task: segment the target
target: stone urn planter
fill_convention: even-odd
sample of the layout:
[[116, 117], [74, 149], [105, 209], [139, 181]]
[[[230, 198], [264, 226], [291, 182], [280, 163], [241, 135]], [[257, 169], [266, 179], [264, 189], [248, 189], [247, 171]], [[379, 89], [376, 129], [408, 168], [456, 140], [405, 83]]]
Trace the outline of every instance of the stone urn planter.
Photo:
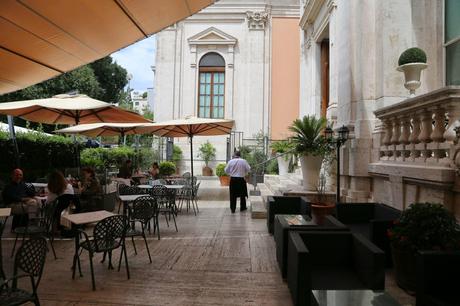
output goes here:
[[316, 156], [310, 154], [306, 155], [302, 155], [300, 158], [301, 168], [302, 169], [303, 185], [307, 190], [315, 191], [317, 186], [318, 181], [322, 162], [323, 159], [322, 156]]
[[403, 72], [405, 76], [405, 80], [404, 87], [410, 91], [410, 97], [414, 97], [415, 95], [415, 90], [419, 88], [421, 84], [420, 80], [421, 76], [421, 72], [422, 70], [427, 68], [429, 66], [425, 63], [407, 63], [409, 64], [405, 64], [398, 67], [397, 70]]
[[211, 176], [213, 175], [213, 171], [212, 168], [211, 168], [207, 166], [206, 166], [202, 168], [202, 175], [205, 176]]
[[286, 158], [283, 154], [283, 156], [277, 156], [277, 160], [278, 164], [279, 175], [284, 175], [288, 174], [289, 164], [289, 160], [286, 160]]

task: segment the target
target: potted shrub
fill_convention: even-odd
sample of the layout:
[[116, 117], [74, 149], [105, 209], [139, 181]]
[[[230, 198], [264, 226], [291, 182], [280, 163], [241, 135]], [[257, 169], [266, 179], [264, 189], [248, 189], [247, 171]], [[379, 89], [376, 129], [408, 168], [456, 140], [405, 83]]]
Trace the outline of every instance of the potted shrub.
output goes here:
[[322, 132], [326, 126], [326, 118], [317, 118], [314, 116], [305, 116], [301, 119], [296, 119], [288, 129], [296, 134], [291, 138], [296, 152], [300, 157], [303, 179], [303, 185], [307, 190], [314, 191], [316, 190], [323, 157], [331, 153], [331, 149], [322, 133]]
[[165, 176], [169, 176], [175, 173], [176, 171], [176, 167], [174, 163], [169, 161], [164, 161], [159, 164], [159, 168], [160, 176], [164, 177]]
[[417, 203], [412, 205], [402, 213], [400, 218], [395, 223], [392, 229], [388, 230], [388, 234], [391, 244], [392, 253], [397, 283], [401, 288], [414, 292], [416, 288], [416, 257], [417, 251], [441, 250], [454, 250], [460, 248], [460, 228], [456, 221], [455, 217], [440, 204], [426, 203]]
[[213, 169], [208, 166], [208, 164], [210, 160], [214, 160], [216, 156], [216, 149], [208, 140], [207, 142], [202, 144], [199, 149], [198, 157], [203, 159], [206, 166], [202, 168], [202, 172], [203, 176], [212, 176], [213, 171], [211, 170]]
[[225, 169], [226, 165], [227, 164], [221, 163], [217, 165], [216, 170], [216, 174], [219, 178], [221, 186], [229, 186], [230, 184], [230, 177], [225, 173]]
[[405, 76], [405, 82], [404, 87], [410, 91], [410, 96], [413, 97], [415, 96], [415, 90], [420, 87], [421, 83], [420, 81], [421, 71], [427, 67], [427, 60], [426, 53], [422, 49], [414, 47], [406, 50], [400, 55], [398, 62], [399, 68], [398, 66], [397, 70], [403, 72]]
[[292, 154], [289, 154], [294, 148], [293, 144], [287, 140], [282, 140], [274, 142], [273, 142], [271, 146], [272, 150], [277, 156], [279, 175], [286, 175], [289, 171], [289, 167], [290, 161], [292, 158]]

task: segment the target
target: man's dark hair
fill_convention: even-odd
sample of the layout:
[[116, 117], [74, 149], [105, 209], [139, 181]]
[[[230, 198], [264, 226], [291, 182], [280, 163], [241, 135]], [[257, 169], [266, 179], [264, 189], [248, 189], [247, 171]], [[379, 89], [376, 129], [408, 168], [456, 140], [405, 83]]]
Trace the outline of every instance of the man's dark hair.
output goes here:
[[235, 151], [234, 154], [235, 157], [241, 157], [241, 152], [239, 151]]

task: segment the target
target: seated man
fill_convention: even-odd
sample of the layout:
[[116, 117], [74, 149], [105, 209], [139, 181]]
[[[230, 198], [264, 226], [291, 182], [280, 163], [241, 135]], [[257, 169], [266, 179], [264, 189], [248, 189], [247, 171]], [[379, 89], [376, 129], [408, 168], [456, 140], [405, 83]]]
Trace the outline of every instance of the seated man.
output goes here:
[[23, 180], [23, 171], [20, 169], [14, 169], [11, 176], [11, 182], [7, 185], [5, 187], [3, 191], [3, 199], [6, 205], [11, 207], [12, 209], [13, 218], [12, 229], [14, 229], [18, 226], [25, 226], [28, 221], [28, 213], [33, 210], [37, 211], [37, 202], [34, 197], [36, 192], [32, 189], [27, 187]]

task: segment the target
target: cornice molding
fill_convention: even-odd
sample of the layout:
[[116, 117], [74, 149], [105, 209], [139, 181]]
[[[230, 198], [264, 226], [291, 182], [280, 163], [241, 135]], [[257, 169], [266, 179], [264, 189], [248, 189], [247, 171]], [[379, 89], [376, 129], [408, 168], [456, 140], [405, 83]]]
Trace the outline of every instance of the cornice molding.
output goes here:
[[237, 39], [234, 37], [214, 27], [211, 27], [207, 29], [192, 36], [192, 37], [188, 38], [188, 42], [190, 46], [197, 45], [234, 45], [237, 43]]
[[307, 1], [304, 6], [304, 11], [303, 13], [299, 24], [302, 29], [305, 30], [309, 27], [309, 25], [313, 23], [319, 13], [322, 6], [326, 0], [307, 0]]

